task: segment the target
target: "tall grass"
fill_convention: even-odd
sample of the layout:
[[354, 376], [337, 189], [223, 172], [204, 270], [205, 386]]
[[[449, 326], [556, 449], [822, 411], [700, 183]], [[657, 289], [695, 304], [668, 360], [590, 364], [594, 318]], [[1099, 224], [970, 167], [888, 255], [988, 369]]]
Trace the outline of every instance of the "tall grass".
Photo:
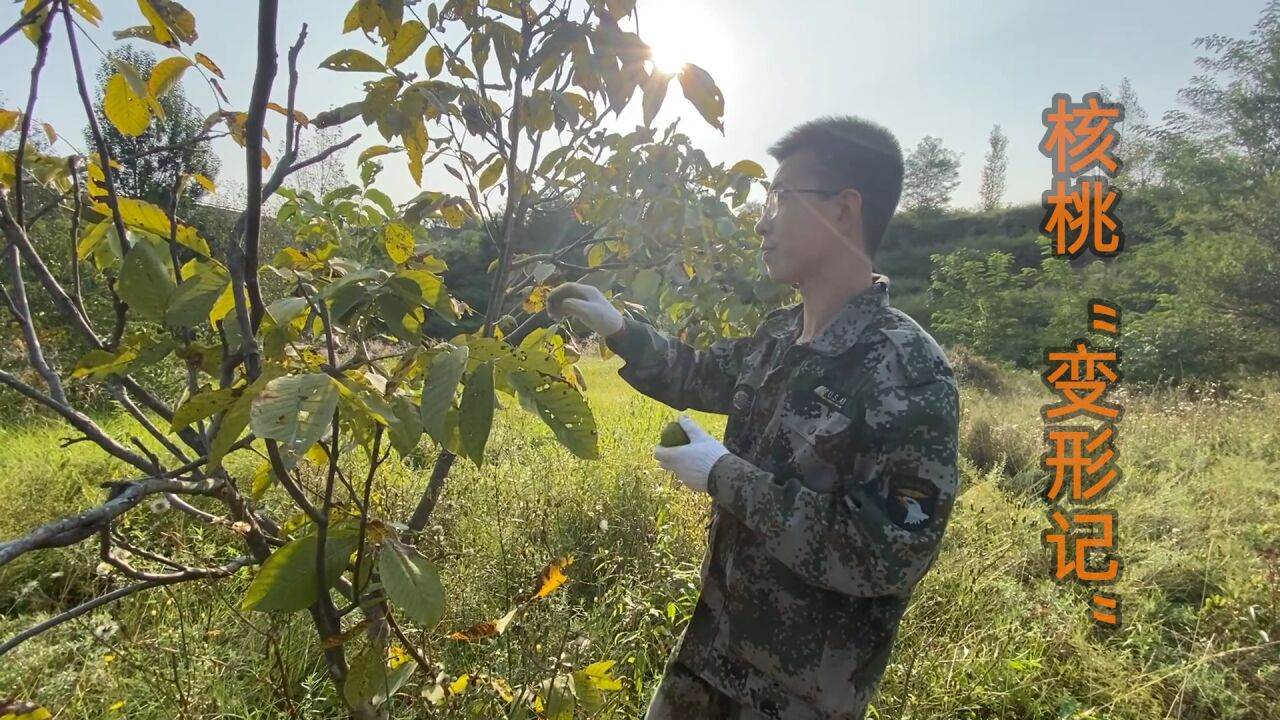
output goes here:
[[[870, 718], [1271, 718], [1280, 700], [1280, 452], [1276, 447], [1280, 386], [1273, 381], [1230, 400], [1193, 400], [1173, 390], [1126, 398], [1118, 445], [1124, 478], [1102, 505], [1118, 510], [1123, 627], [1101, 631], [1088, 616], [1087, 589], [1050, 580], [1051, 550], [1040, 545], [1040, 531], [1049, 527], [1039, 469], [1043, 427], [1037, 412], [1049, 395], [1029, 376], [1008, 376], [999, 395], [965, 390], [962, 407], [962, 488], [939, 560], [916, 593]], [[579, 461], [556, 444], [549, 431], [516, 407], [500, 412], [484, 469], [457, 462], [423, 548], [444, 570], [450, 610], [427, 644], [444, 677], [417, 672], [399, 696], [395, 717], [502, 717], [501, 703], [482, 675], [531, 684], [563, 668], [611, 658], [626, 682], [600, 717], [638, 718], [696, 598], [709, 506], [656, 467], [649, 454], [672, 411], [635, 393], [615, 376], [619, 360], [582, 362], [599, 428], [601, 461]], [[247, 571], [224, 583], [181, 586], [130, 599], [29, 641], [0, 661], [0, 693], [40, 700], [67, 718], [333, 717], [338, 706], [318, 661], [314, 633], [306, 619], [237, 611], [251, 573]], [[0, 537], [12, 537], [46, 519], [95, 503], [100, 482], [123, 474], [84, 442], [59, 449], [62, 427], [36, 420], [0, 431]], [[0, 638], [10, 635], [76, 602], [116, 586], [116, 578], [99, 576], [93, 547], [41, 552], [0, 570]], [[473, 644], [443, 640], [444, 633], [503, 616], [549, 560], [575, 554], [569, 583], [497, 638]], [[172, 512], [153, 515], [141, 507], [131, 513], [129, 530], [196, 557], [224, 557], [229, 538], [216, 529], [192, 527]], [[391, 521], [406, 518], [426, 482], [428, 453], [396, 467], [374, 501]], [[422, 695], [466, 673], [474, 682], [437, 706]], [[723, 430], [723, 418], [694, 414], [713, 433]], [[253, 469], [245, 453], [230, 465], [243, 476]], [[135, 432], [122, 420], [107, 419], [113, 433]]]

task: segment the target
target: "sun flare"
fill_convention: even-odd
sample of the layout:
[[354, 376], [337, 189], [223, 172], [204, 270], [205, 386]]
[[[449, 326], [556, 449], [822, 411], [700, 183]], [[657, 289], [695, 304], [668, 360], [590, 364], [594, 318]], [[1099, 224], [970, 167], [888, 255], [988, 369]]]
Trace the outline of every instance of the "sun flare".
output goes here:
[[709, 20], [698, 3], [661, 0], [647, 2], [641, 1], [637, 7], [640, 35], [651, 49], [651, 61], [657, 70], [670, 74], [678, 73], [686, 63], [693, 63], [705, 68], [724, 55], [724, 47]]

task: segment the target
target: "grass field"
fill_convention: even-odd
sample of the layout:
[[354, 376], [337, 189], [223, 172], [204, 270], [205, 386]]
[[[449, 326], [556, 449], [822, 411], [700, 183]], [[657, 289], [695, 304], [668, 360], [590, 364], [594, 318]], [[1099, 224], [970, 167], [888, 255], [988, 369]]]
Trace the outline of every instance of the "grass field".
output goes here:
[[[1088, 617], [1087, 588], [1050, 580], [1051, 551], [1040, 546], [1040, 531], [1049, 527], [1037, 469], [1043, 425], [1037, 410], [1050, 397], [1034, 377], [1007, 377], [1003, 393], [964, 390], [961, 492], [940, 559], [915, 594], [871, 717], [1052, 719], [1273, 718], [1280, 701], [1280, 385], [1270, 380], [1221, 400], [1191, 400], [1175, 390], [1127, 397], [1118, 445], [1124, 478], [1102, 506], [1118, 510], [1123, 628], [1104, 633]], [[661, 428], [675, 413], [635, 393], [616, 376], [616, 360], [582, 362], [600, 432], [600, 461], [579, 461], [560, 447], [541, 423], [514, 406], [499, 414], [484, 469], [458, 462], [423, 549], [444, 568], [450, 611], [426, 647], [450, 676], [487, 674], [517, 685], [549, 677], [558, 665], [614, 660], [625, 685], [599, 717], [638, 718], [695, 599], [708, 505], [658, 469], [649, 455]], [[61, 718], [335, 718], [338, 706], [320, 665], [309, 617], [239, 613], [238, 602], [252, 574], [244, 571], [223, 583], [182, 585], [129, 599], [30, 641], [0, 660], [0, 694], [42, 701]], [[0, 428], [0, 538], [12, 538], [40, 522], [98, 501], [97, 483], [125, 472], [84, 443], [58, 448], [66, 429], [34, 419], [24, 426]], [[23, 557], [0, 572], [0, 640], [76, 602], [118, 586], [118, 579], [95, 575], [95, 547], [84, 547]], [[574, 553], [569, 583], [496, 639], [472, 644], [444, 640], [442, 634], [502, 616], [550, 559]], [[477, 682], [437, 706], [423, 696], [438, 680], [419, 671], [398, 696], [394, 717], [502, 717], [493, 686]], [[231, 537], [219, 530], [190, 526], [173, 511], [152, 515], [141, 507], [130, 514], [130, 531], [197, 557], [226, 557]], [[429, 469], [393, 461], [392, 477], [375, 501], [387, 519], [404, 520], [419, 496]], [[131, 432], [123, 420], [107, 418], [105, 425], [122, 436]], [[717, 434], [724, 418], [694, 415]], [[246, 474], [251, 458], [241, 452], [231, 469]]]

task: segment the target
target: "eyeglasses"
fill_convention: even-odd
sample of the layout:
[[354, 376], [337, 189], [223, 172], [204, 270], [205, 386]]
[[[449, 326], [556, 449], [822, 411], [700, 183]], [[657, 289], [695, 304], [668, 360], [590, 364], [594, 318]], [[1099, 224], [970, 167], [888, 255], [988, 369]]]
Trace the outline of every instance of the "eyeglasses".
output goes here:
[[804, 189], [775, 187], [771, 187], [767, 194], [766, 201], [764, 206], [762, 215], [763, 219], [768, 220], [776, 216], [778, 210], [780, 198], [788, 194], [797, 193], [810, 193], [822, 195], [828, 197], [839, 195], [841, 191], [837, 191], [822, 189]]

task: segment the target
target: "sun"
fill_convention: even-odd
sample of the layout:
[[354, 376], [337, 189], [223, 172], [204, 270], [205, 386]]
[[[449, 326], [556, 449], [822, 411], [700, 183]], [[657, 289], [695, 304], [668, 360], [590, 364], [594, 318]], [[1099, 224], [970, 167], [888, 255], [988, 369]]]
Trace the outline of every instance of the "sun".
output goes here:
[[651, 62], [656, 70], [669, 74], [677, 74], [687, 62], [705, 67], [723, 54], [723, 47], [713, 29], [715, 26], [706, 15], [698, 2], [674, 2], [670, 0], [658, 0], [647, 2], [642, 1], [637, 6], [640, 36], [651, 48]]

